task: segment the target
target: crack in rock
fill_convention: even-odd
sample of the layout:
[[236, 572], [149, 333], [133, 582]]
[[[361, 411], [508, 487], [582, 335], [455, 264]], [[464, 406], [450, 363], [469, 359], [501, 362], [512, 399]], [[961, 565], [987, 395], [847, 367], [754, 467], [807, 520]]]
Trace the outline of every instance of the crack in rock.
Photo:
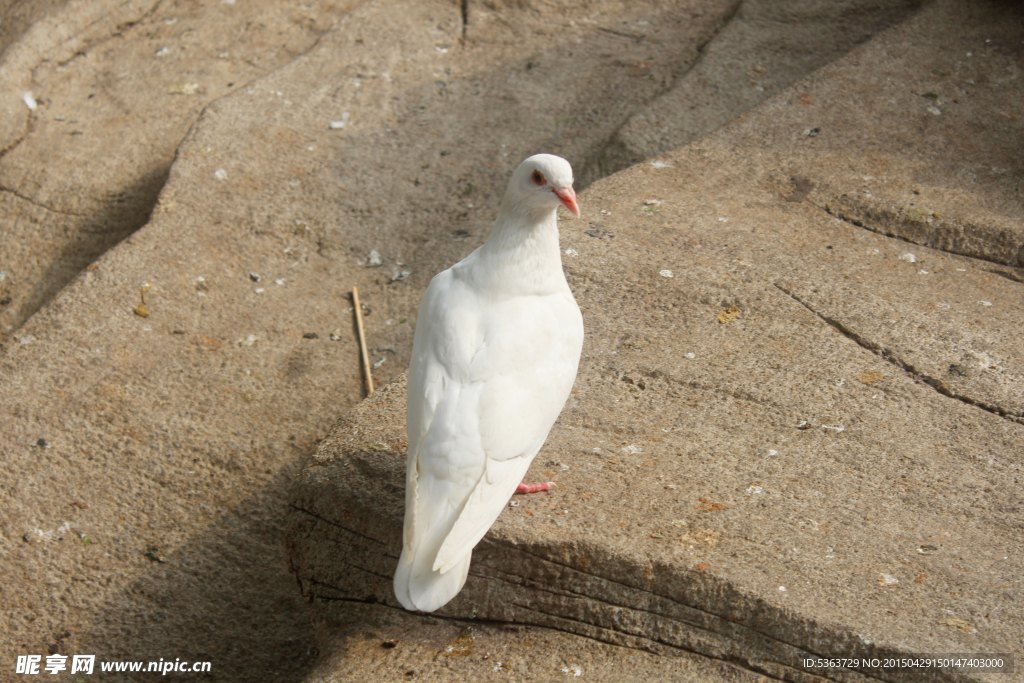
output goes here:
[[7, 188], [0, 187], [0, 193], [8, 194], [35, 207], [42, 209], [50, 213], [78, 218], [84, 218], [88, 215], [77, 213], [64, 211], [48, 206], [33, 199], [15, 190]]
[[983, 268], [984, 271], [1004, 278], [1019, 283], [1024, 283], [1024, 275], [1018, 273], [1014, 271], [1009, 271], [996, 268]]
[[19, 134], [4, 148], [0, 150], [0, 162], [8, 154], [17, 148], [21, 143], [27, 139], [32, 132], [34, 128], [35, 117], [30, 114], [25, 116], [25, 122]]
[[[929, 215], [911, 215], [880, 207], [866, 206], [852, 202], [848, 195], [844, 194], [831, 202], [820, 205], [809, 202], [830, 215], [851, 225], [909, 243], [930, 248], [954, 255], [969, 257], [997, 265], [1018, 268], [1024, 267], [1024, 231], [1014, 231], [1008, 227], [984, 226], [960, 220], [949, 220]], [[995, 272], [1012, 280], [1023, 281], [1011, 275]]]
[[1011, 413], [1004, 409], [954, 391], [943, 381], [926, 373], [903, 359], [890, 349], [886, 348], [879, 343], [869, 340], [852, 330], [836, 319], [821, 313], [795, 294], [776, 282], [774, 285], [779, 291], [783, 292], [838, 332], [863, 348], [875, 354], [906, 373], [914, 379], [922, 382], [947, 397], [981, 409], [992, 414], [1016, 423], [1024, 424], [1024, 415]]

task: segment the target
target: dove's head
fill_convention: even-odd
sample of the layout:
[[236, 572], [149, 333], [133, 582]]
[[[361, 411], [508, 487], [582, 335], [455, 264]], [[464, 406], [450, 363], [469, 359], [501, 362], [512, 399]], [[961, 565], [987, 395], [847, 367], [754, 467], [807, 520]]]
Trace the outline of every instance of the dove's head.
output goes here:
[[570, 164], [563, 158], [548, 154], [539, 154], [530, 157], [523, 161], [514, 173], [508, 189], [506, 200], [511, 200], [530, 214], [539, 216], [557, 209], [559, 204], [563, 205], [576, 217], [580, 216], [573, 187], [573, 173]]

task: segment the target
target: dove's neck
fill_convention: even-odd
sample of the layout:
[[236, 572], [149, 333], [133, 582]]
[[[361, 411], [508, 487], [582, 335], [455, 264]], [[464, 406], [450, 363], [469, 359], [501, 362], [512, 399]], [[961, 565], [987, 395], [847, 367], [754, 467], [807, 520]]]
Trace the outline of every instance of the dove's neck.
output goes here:
[[550, 294], [568, 289], [562, 268], [556, 210], [547, 211], [540, 215], [525, 215], [521, 212], [509, 210], [507, 206], [502, 206], [491, 233], [484, 245], [478, 251], [478, 276], [484, 289], [498, 289], [510, 295], [531, 294]]

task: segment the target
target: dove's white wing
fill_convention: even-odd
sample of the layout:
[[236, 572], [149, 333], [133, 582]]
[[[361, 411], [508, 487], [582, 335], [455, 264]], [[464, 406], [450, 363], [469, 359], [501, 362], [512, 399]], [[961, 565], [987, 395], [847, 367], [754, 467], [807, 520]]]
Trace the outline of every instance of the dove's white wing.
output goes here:
[[434, 563], [434, 569], [444, 572], [470, 553], [491, 526], [525, 475], [533, 459], [543, 445], [570, 393], [576, 375], [583, 337], [582, 319], [570, 293], [559, 293], [542, 296], [519, 296], [501, 305], [489, 307], [484, 343], [473, 363], [478, 376], [486, 375], [479, 400], [479, 433], [485, 457], [484, 470], [442, 546]]
[[405, 534], [403, 554], [396, 577], [396, 594], [406, 608], [433, 611], [451, 599], [464, 584], [473, 548], [494, 522], [544, 442], [568, 396], [576, 374], [583, 336], [582, 319], [568, 289], [556, 293], [481, 300], [481, 295], [459, 273], [471, 270], [472, 256], [458, 266], [435, 277], [425, 295], [419, 314], [408, 386], [407, 430], [409, 438]]

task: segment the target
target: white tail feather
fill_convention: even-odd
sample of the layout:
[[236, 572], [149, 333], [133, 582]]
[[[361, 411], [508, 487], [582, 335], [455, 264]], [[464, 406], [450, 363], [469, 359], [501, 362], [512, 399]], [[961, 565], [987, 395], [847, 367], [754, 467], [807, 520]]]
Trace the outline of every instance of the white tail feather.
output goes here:
[[443, 574], [432, 569], [432, 554], [419, 552], [411, 562], [408, 558], [407, 553], [403, 551], [396, 571], [394, 584], [396, 596], [405, 609], [432, 612], [445, 605], [459, 593], [466, 581], [471, 560], [471, 551], [461, 561]]

